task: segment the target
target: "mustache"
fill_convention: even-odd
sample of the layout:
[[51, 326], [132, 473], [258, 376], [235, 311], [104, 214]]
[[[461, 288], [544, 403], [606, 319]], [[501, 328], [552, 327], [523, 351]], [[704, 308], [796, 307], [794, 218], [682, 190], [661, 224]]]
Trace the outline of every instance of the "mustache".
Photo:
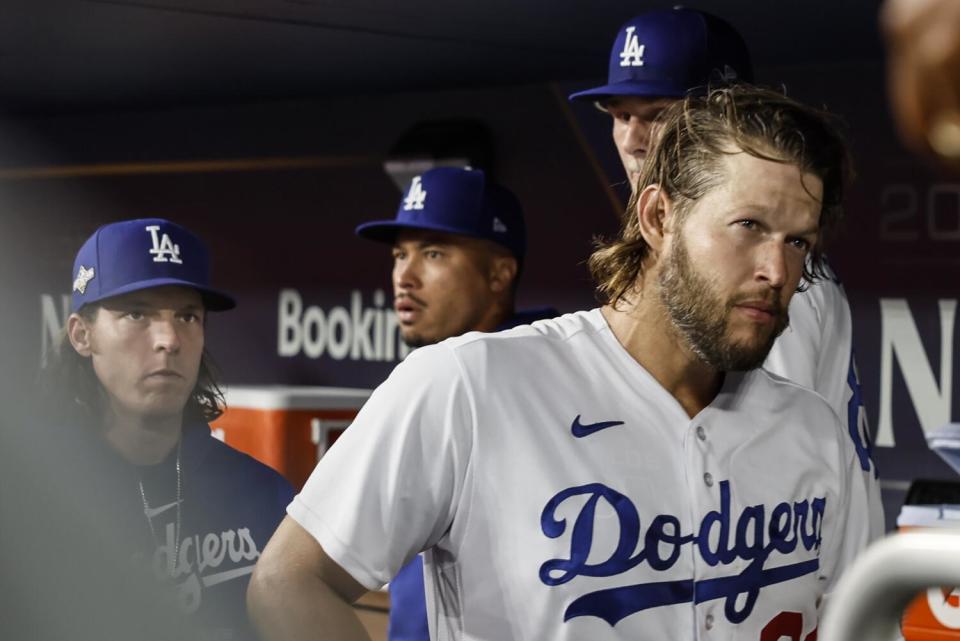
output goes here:
[[409, 293], [400, 293], [395, 296], [395, 303], [405, 300], [410, 300], [422, 307], [427, 307], [427, 303], [418, 297], [413, 294]]
[[729, 301], [729, 306], [732, 307], [748, 302], [759, 302], [769, 307], [769, 312], [776, 316], [782, 316], [786, 310], [780, 297], [771, 289], [766, 292], [746, 293], [737, 295]]

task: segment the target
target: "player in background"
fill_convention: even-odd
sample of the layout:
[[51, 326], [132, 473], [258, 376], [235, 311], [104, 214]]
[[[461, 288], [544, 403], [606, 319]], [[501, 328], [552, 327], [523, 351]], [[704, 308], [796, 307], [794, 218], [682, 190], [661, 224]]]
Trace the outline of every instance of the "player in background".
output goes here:
[[[713, 15], [690, 9], [678, 8], [652, 11], [633, 18], [621, 27], [611, 51], [607, 85], [572, 94], [571, 100], [591, 100], [612, 118], [612, 137], [632, 189], [636, 186], [650, 143], [650, 127], [663, 109], [690, 93], [703, 93], [709, 87], [752, 81], [753, 73], [746, 44], [731, 25]], [[814, 283], [802, 282], [802, 290], [792, 299], [790, 311], [791, 323], [775, 344], [764, 366], [771, 371], [819, 392], [844, 421], [858, 453], [857, 466], [868, 479], [871, 530], [877, 538], [886, 531], [877, 469], [871, 457], [870, 434], [853, 352], [851, 310], [845, 293], [836, 275], [825, 265], [826, 277]]]
[[208, 313], [232, 309], [235, 300], [210, 286], [210, 257], [202, 240], [183, 227], [163, 219], [137, 219], [100, 226], [81, 247], [74, 261], [71, 308], [64, 337], [50, 366], [59, 425], [55, 447], [61, 448], [59, 473], [71, 481], [66, 491], [76, 493], [78, 506], [85, 506], [104, 538], [118, 543], [113, 555], [144, 566], [172, 590], [171, 596], [201, 638], [227, 641], [256, 638], [246, 616], [245, 592], [254, 564], [293, 495], [292, 486], [275, 471], [214, 438], [208, 424], [223, 412], [223, 400], [204, 347]]
[[388, 580], [421, 550], [425, 558], [431, 638], [509, 641], [516, 639], [718, 639], [811, 638], [819, 621], [819, 609], [839, 573], [868, 540], [864, 478], [852, 468], [857, 455], [833, 409], [813, 391], [759, 369], [778, 334], [788, 325], [787, 307], [803, 275], [812, 280], [822, 273], [821, 237], [838, 221], [847, 150], [824, 115], [772, 92], [742, 86], [687, 99], [668, 108], [619, 238], [594, 253], [589, 264], [605, 306], [493, 334], [470, 334], [417, 350], [375, 391], [352, 425], [318, 465], [257, 564], [248, 595], [252, 618], [266, 640], [366, 638], [349, 603]]
[[[555, 309], [541, 308], [515, 312], [515, 294], [526, 249], [526, 229], [521, 204], [511, 192], [490, 180], [483, 171], [448, 167], [432, 169], [414, 178], [399, 206], [395, 219], [366, 223], [356, 228], [359, 236], [393, 245], [393, 273], [394, 303], [403, 340], [413, 348], [431, 344], [471, 331], [498, 331], [558, 315]], [[429, 641], [422, 559], [417, 556], [390, 581], [391, 608], [388, 635], [392, 641]]]
[[355, 230], [358, 236], [393, 245], [393, 272], [394, 304], [404, 342], [412, 348], [432, 344], [469, 331], [498, 331], [556, 315], [555, 309], [545, 308], [515, 311], [515, 294], [527, 247], [526, 228], [521, 205], [513, 193], [493, 181], [481, 170], [440, 166], [415, 177], [401, 201], [394, 219], [364, 223]]

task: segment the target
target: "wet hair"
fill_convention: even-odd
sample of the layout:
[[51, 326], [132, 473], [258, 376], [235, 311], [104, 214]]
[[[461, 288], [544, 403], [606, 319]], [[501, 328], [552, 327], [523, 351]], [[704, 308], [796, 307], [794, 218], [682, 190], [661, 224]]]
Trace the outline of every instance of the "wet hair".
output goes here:
[[825, 111], [806, 106], [778, 92], [742, 84], [708, 91], [705, 95], [691, 95], [663, 110], [653, 127], [652, 146], [624, 214], [619, 235], [613, 240], [598, 239], [588, 264], [595, 283], [597, 297], [602, 304], [617, 304], [635, 288], [650, 249], [642, 235], [636, 210], [640, 194], [650, 185], [657, 185], [673, 203], [680, 221], [695, 202], [725, 179], [721, 164], [723, 156], [744, 152], [761, 159], [797, 165], [801, 171], [819, 177], [823, 184], [818, 238], [804, 267], [803, 280], [809, 283], [827, 276], [823, 253], [823, 238], [836, 229], [843, 217], [842, 202], [844, 186], [852, 176], [849, 151], [836, 118]]
[[[80, 355], [69, 341], [65, 327], [47, 355], [41, 378], [43, 395], [49, 404], [46, 409], [52, 420], [61, 421], [81, 422], [92, 427], [102, 425], [107, 410], [105, 389], [94, 371], [91, 358]], [[222, 415], [225, 409], [225, 400], [217, 379], [216, 368], [208, 352], [204, 350], [200, 364], [197, 380], [184, 408], [185, 420], [201, 420], [209, 423]], [[94, 323], [101, 307], [93, 302], [82, 307], [77, 313], [88, 323]]]

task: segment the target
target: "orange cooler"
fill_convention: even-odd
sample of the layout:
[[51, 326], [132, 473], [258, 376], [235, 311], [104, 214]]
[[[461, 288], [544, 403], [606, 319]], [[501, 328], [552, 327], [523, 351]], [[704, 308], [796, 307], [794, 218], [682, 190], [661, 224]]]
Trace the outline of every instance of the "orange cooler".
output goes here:
[[293, 386], [231, 386], [224, 391], [228, 410], [212, 424], [215, 435], [231, 446], [252, 456], [283, 474], [297, 490], [301, 489], [319, 459], [354, 418], [371, 393], [371, 390], [348, 388]]
[[906, 641], [957, 641], [960, 637], [960, 589], [955, 586], [930, 588], [926, 593], [919, 595], [905, 611], [902, 623], [902, 633]]

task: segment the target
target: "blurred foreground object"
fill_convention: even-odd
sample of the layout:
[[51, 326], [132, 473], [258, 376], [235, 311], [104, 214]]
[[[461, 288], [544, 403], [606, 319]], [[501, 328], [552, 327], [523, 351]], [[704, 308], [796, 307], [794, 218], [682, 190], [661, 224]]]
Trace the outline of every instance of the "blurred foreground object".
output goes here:
[[[901, 632], [905, 641], [955, 641], [960, 638], [960, 600], [956, 582], [945, 585], [934, 585], [919, 593], [904, 611], [901, 623]], [[936, 480], [914, 480], [896, 522], [900, 532], [921, 529], [937, 529], [946, 528], [960, 533], [960, 482]]]
[[[960, 638], [960, 544], [960, 483], [947, 481], [930, 481], [916, 480], [912, 485], [897, 520], [901, 532], [869, 548], [844, 576], [828, 600], [820, 641], [886, 640], [902, 637], [907, 641], [948, 641]], [[960, 424], [949, 423], [927, 434], [928, 446], [960, 473]]]
[[960, 582], [960, 529], [947, 529], [940, 531], [919, 531], [896, 534], [871, 546], [846, 573], [829, 599], [819, 641], [856, 641], [860, 640], [881, 641], [898, 638], [900, 618], [905, 608], [918, 592], [937, 585], [954, 585]]
[[950, 168], [960, 170], [960, 3], [955, 0], [886, 0], [881, 12], [881, 22], [888, 48], [888, 83], [893, 112], [901, 138], [911, 148], [919, 152], [933, 155]]

